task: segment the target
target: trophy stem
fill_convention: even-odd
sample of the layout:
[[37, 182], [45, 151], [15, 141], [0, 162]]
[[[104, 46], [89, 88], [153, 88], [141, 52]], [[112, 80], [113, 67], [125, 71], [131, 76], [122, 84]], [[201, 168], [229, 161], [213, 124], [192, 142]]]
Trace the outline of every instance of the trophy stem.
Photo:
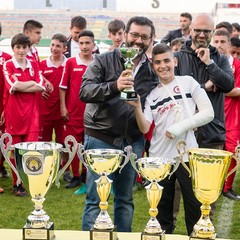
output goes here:
[[210, 219], [210, 212], [211, 208], [209, 204], [203, 204], [201, 207], [201, 216], [199, 220], [195, 225], [193, 229], [193, 231], [190, 237], [190, 240], [197, 239], [215, 239], [216, 237], [216, 235], [214, 227]]
[[108, 213], [107, 214], [108, 204], [107, 200], [108, 198], [110, 193], [112, 180], [110, 180], [104, 172], [98, 180], [96, 180], [97, 188], [97, 190], [100, 200], [99, 206], [101, 210], [95, 222], [94, 227], [96, 229], [113, 229], [114, 227], [114, 226], [110, 217]]
[[163, 187], [158, 184], [154, 179], [149, 185], [145, 187], [147, 191], [147, 197], [150, 204], [150, 206], [149, 213], [151, 217], [146, 226], [144, 230], [145, 233], [154, 234], [161, 234], [164, 232], [161, 227], [157, 219], [156, 218], [158, 211], [157, 206], [160, 200], [162, 195]]
[[27, 227], [38, 228], [47, 228], [47, 227], [49, 224], [50, 218], [43, 209], [43, 203], [45, 200], [45, 198], [32, 198], [32, 200], [34, 204], [35, 210], [31, 212], [31, 216], [30, 214], [27, 219], [27, 223], [26, 225]]

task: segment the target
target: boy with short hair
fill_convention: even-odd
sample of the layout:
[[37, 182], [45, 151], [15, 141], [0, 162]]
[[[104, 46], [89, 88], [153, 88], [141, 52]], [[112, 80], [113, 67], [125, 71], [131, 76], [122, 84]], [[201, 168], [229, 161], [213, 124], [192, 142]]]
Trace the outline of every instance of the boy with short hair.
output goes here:
[[67, 40], [67, 50], [65, 53], [65, 55], [67, 58], [75, 56], [80, 52], [78, 38], [81, 31], [85, 30], [87, 26], [87, 22], [85, 18], [81, 16], [74, 16], [71, 20], [70, 33], [71, 33]]
[[[83, 117], [86, 104], [79, 99], [79, 93], [82, 82], [82, 77], [86, 69], [93, 59], [92, 52], [95, 46], [94, 40], [94, 36], [93, 32], [88, 30], [80, 31], [79, 37], [79, 41], [80, 53], [75, 56], [68, 59], [66, 63], [61, 81], [59, 86], [60, 90], [60, 101], [61, 115], [65, 122], [65, 127], [64, 136], [72, 135], [76, 138], [77, 142], [83, 142], [84, 138], [84, 132]], [[79, 159], [76, 155], [71, 163], [73, 177], [68, 185], [66, 185], [66, 188], [73, 188], [78, 186], [85, 181], [84, 176], [87, 173], [82, 173], [82, 176], [80, 177], [79, 169], [80, 163]], [[75, 194], [81, 194], [86, 191], [80, 189], [80, 193]]]
[[124, 39], [125, 25], [123, 21], [118, 19], [116, 19], [110, 22], [109, 21], [108, 28], [108, 32], [109, 32], [108, 36], [111, 40], [113, 44], [109, 49], [109, 50], [113, 50], [114, 48], [118, 48], [124, 41]]
[[[140, 99], [137, 101], [129, 101], [130, 104], [134, 106], [134, 110], [140, 131], [144, 134], [148, 132], [153, 121], [155, 124], [149, 150], [149, 157], [159, 157], [173, 159], [179, 155], [177, 151], [176, 145], [179, 140], [185, 140], [188, 148], [196, 148], [198, 145], [194, 133], [194, 129], [207, 123], [213, 119], [214, 115], [213, 109], [210, 101], [206, 94], [205, 90], [201, 88], [199, 84], [190, 76], [174, 76], [175, 59], [170, 47], [163, 43], [154, 46], [152, 56], [152, 66], [159, 78], [159, 85], [153, 89], [147, 97], [143, 113]], [[178, 180], [181, 187], [184, 204], [186, 225], [189, 236], [190, 235], [196, 222], [200, 219], [200, 208], [201, 204], [195, 197], [193, 192], [191, 179], [186, 169], [181, 164], [171, 177], [161, 181], [161, 185], [164, 189], [162, 195], [158, 208], [159, 212], [157, 218], [163, 230], [169, 234], [173, 233], [174, 228], [173, 217], [173, 207], [175, 187], [175, 181]], [[188, 164], [187, 154], [183, 160]]]
[[[40, 41], [42, 36], [42, 32], [43, 24], [38, 21], [32, 19], [25, 21], [23, 28], [23, 33], [30, 38], [31, 45], [28, 52], [26, 57], [31, 61], [36, 61], [38, 64], [40, 70], [40, 60], [37, 49], [36, 48], [34, 45], [37, 45]], [[43, 92], [43, 97], [47, 98], [49, 93], [53, 91], [53, 87], [51, 83], [44, 77], [43, 76], [44, 84], [46, 89], [47, 90]]]
[[63, 136], [62, 138], [63, 130], [63, 126], [64, 126], [60, 111], [60, 106], [59, 87], [60, 81], [62, 77], [64, 67], [66, 63], [67, 59], [64, 54], [67, 48], [67, 37], [62, 34], [54, 34], [51, 40], [50, 47], [51, 55], [47, 59], [40, 61], [40, 67], [43, 76], [51, 82], [54, 88], [53, 92], [50, 93], [47, 99], [41, 98], [40, 101], [40, 134], [39, 138], [43, 141], [52, 141], [52, 135], [54, 129], [56, 142], [63, 143]]
[[[31, 46], [31, 41], [26, 35], [19, 33], [12, 38], [11, 45], [14, 54], [12, 59], [5, 62], [3, 68], [5, 81], [4, 90], [5, 97], [4, 100], [4, 111], [6, 128], [6, 132], [12, 135], [12, 144], [29, 141], [29, 142], [38, 140], [39, 128], [39, 112], [36, 93], [45, 90], [42, 77], [40, 73], [38, 64], [34, 61], [29, 61], [26, 56]], [[21, 183], [18, 187], [16, 184], [17, 180], [16, 174], [12, 170], [13, 182], [13, 191], [16, 196], [26, 196], [27, 194]], [[12, 152], [10, 159], [11, 162], [15, 165], [14, 157]]]

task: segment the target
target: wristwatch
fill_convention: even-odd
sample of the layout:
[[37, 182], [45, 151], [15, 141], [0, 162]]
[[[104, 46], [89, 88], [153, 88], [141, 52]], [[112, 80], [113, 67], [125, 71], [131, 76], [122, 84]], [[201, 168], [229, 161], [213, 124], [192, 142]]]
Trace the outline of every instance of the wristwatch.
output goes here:
[[207, 64], [205, 65], [208, 66], [214, 63], [214, 60], [212, 59], [209, 60], [211, 61]]

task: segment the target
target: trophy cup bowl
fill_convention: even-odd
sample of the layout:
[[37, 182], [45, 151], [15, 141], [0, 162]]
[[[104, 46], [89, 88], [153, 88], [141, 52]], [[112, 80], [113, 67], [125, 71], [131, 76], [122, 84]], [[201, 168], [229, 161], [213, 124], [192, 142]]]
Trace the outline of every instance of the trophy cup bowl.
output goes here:
[[229, 166], [230, 165], [233, 153], [227, 151], [214, 149], [197, 148], [195, 149], [188, 149], [188, 154], [190, 170], [192, 178], [193, 191], [196, 197], [202, 204], [201, 209], [201, 216], [198, 222], [194, 226], [193, 231], [190, 237], [191, 240], [202, 239], [216, 239], [216, 234], [215, 229], [210, 219], [209, 214], [211, 209], [210, 204], [217, 200], [222, 191], [225, 180], [231, 173], [237, 170], [239, 163], [237, 165], [232, 171], [227, 174]]
[[[121, 47], [120, 50], [121, 54], [125, 61], [124, 65], [125, 67], [125, 69], [133, 70], [134, 64], [132, 61], [138, 54], [139, 53], [139, 49], [138, 48], [130, 47]], [[120, 97], [121, 99], [129, 101], [136, 100], [138, 99], [137, 94], [133, 87], [131, 88], [125, 89], [121, 92]]]
[[[53, 142], [23, 142], [12, 145], [12, 138], [10, 134], [4, 133], [2, 136], [0, 141], [2, 153], [12, 169], [16, 174], [18, 178], [17, 184], [23, 182], [24, 186], [31, 196], [35, 208], [33, 212], [28, 216], [27, 221], [23, 229], [23, 240], [33, 239], [36, 240], [53, 240], [56, 238], [54, 232], [54, 223], [50, 221], [50, 218], [43, 209], [43, 203], [45, 200], [45, 195], [55, 181], [57, 186], [59, 186], [59, 179], [71, 162], [77, 151], [77, 142], [73, 136], [66, 136], [65, 143], [66, 148], [64, 150], [61, 144]], [[59, 171], [61, 160], [61, 152], [63, 151], [69, 153], [69, 159], [66, 165]], [[11, 162], [8, 155], [8, 150], [14, 150], [16, 168]], [[71, 146], [68, 144], [71, 143]]]
[[141, 240], [165, 240], [165, 234], [156, 218], [158, 211], [157, 207], [162, 195], [163, 187], [158, 184], [158, 182], [164, 179], [168, 176], [170, 177], [176, 171], [178, 167], [180, 162], [178, 158], [174, 161], [169, 159], [158, 157], [145, 157], [139, 159], [135, 161], [131, 159], [132, 166], [142, 177], [150, 181], [149, 185], [145, 187], [147, 192], [147, 197], [150, 204], [149, 215], [150, 215], [150, 219], [141, 235]]
[[129, 145], [124, 150], [127, 152], [126, 156], [122, 150], [112, 149], [92, 149], [86, 150], [81, 153], [80, 154], [78, 150], [79, 157], [86, 167], [92, 171], [100, 176], [95, 182], [96, 182], [97, 191], [100, 199], [99, 208], [100, 206], [100, 212], [97, 218], [93, 227], [90, 231], [90, 236], [91, 240], [103, 240], [101, 239], [110, 240], [114, 240], [118, 239], [116, 231], [116, 227], [113, 223], [107, 211], [108, 207], [108, 202], [107, 202], [111, 189], [111, 185], [112, 181], [107, 176], [114, 172], [119, 168], [120, 172], [124, 166], [128, 163], [130, 157], [134, 157], [136, 155], [132, 153], [132, 149]]

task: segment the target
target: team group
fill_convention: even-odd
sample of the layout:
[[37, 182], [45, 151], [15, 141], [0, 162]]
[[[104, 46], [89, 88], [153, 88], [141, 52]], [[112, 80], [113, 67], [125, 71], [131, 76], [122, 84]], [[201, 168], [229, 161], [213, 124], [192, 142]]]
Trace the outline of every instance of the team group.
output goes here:
[[[46, 59], [40, 60], [35, 46], [41, 40], [43, 25], [35, 20], [27, 20], [23, 27], [23, 32], [12, 37], [11, 44], [13, 56], [0, 51], [0, 93], [1, 131], [12, 135], [13, 144], [28, 141], [52, 141], [54, 132], [56, 141], [62, 144], [66, 136], [73, 135], [78, 142], [84, 143], [84, 149], [106, 148], [123, 150], [129, 144], [139, 159], [145, 153], [151, 157], [176, 158], [179, 154], [175, 146], [179, 140], [185, 140], [188, 148], [202, 147], [216, 149], [225, 149], [234, 153], [240, 137], [239, 123], [240, 119], [240, 45], [240, 25], [222, 22], [215, 26], [212, 16], [206, 13], [197, 14], [194, 18], [188, 13], [181, 13], [180, 18], [180, 29], [170, 31], [158, 44], [155, 40], [156, 34], [154, 24], [149, 18], [142, 16], [133, 16], [126, 24], [118, 19], [111, 21], [108, 26], [109, 34], [112, 44], [108, 52], [101, 53], [95, 44], [94, 33], [87, 29], [86, 19], [81, 16], [71, 18], [71, 34], [68, 38], [63, 34], [57, 33], [51, 38], [50, 49], [51, 55]], [[194, 195], [191, 181], [185, 168], [181, 164], [170, 179], [167, 178], [160, 182], [164, 189], [158, 208], [159, 212], [157, 218], [165, 233], [173, 233], [175, 227], [176, 197], [180, 192], [175, 190], [177, 181], [183, 197], [187, 233], [190, 235], [195, 224], [201, 216], [200, 203]], [[117, 231], [128, 232], [132, 231], [132, 223], [134, 211], [133, 196], [133, 187], [136, 180], [136, 173], [129, 162], [120, 173], [116, 171], [109, 176], [113, 181], [111, 190], [114, 195], [114, 223], [117, 227]], [[75, 156], [70, 167], [64, 174], [64, 180], [68, 181], [66, 188], [80, 187], [74, 194], [87, 193], [82, 220], [82, 230], [90, 230], [99, 213], [99, 199], [95, 181], [100, 177], [80, 166], [79, 158]], [[119, 50], [122, 44], [127, 47], [135, 47], [139, 49], [138, 55], [133, 60], [134, 70], [124, 69], [124, 59]], [[231, 174], [224, 185], [223, 194], [231, 199], [240, 200], [240, 196], [232, 189], [235, 174]], [[120, 92], [133, 87], [138, 95], [138, 101], [127, 101], [120, 98]], [[12, 171], [13, 191], [16, 196], [27, 196], [23, 184], [17, 185], [17, 176]], [[2, 156], [0, 163], [2, 177], [8, 177]], [[69, 156], [63, 155], [62, 167]], [[10, 154], [10, 161], [15, 164], [14, 155]], [[232, 161], [229, 171], [235, 166], [235, 161]], [[184, 161], [188, 166], [188, 158], [184, 155]], [[213, 215], [216, 204], [212, 204]]]

